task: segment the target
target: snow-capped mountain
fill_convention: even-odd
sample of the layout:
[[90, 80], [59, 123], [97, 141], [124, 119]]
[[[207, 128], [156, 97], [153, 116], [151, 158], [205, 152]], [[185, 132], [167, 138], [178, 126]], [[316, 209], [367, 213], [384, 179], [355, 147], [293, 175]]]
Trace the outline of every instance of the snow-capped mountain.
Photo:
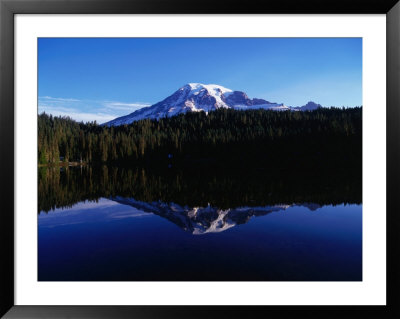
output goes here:
[[205, 207], [188, 207], [173, 203], [168, 204], [160, 201], [155, 201], [150, 203], [138, 201], [133, 198], [128, 198], [118, 196], [109, 198], [109, 199], [125, 205], [131, 206], [141, 211], [154, 214], [167, 219], [172, 222], [185, 231], [197, 235], [209, 233], [216, 233], [221, 232], [238, 225], [247, 223], [252, 217], [263, 216], [274, 212], [283, 211], [293, 206], [302, 206], [307, 208], [312, 211], [322, 207], [318, 204], [312, 203], [306, 203], [286, 205], [261, 206], [257, 207], [242, 207], [230, 209], [222, 209], [215, 207], [209, 205]]
[[208, 112], [221, 108], [229, 108], [238, 110], [259, 109], [266, 109], [280, 111], [292, 110], [297, 111], [313, 110], [321, 106], [313, 102], [309, 102], [305, 106], [293, 108], [280, 103], [275, 103], [262, 99], [255, 98], [251, 99], [244, 92], [238, 91], [233, 91], [222, 86], [211, 84], [207, 85], [198, 83], [189, 83], [180, 88], [174, 93], [165, 99], [149, 107], [145, 107], [125, 116], [119, 117], [102, 125], [115, 126], [132, 123], [132, 122], [144, 119], [159, 119], [165, 117], [169, 117], [183, 113], [190, 112], [197, 112], [201, 111]]
[[321, 106], [321, 105], [311, 101], [306, 104], [306, 105], [298, 107], [294, 107], [292, 108], [293, 110], [308, 111], [312, 111], [317, 109], [323, 106]]

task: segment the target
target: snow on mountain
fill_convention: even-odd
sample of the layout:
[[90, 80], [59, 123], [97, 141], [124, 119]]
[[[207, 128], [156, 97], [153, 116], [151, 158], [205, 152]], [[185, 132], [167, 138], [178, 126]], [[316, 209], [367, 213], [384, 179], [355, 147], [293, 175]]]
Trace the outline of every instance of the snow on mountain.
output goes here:
[[237, 110], [260, 109], [265, 109], [279, 111], [285, 111], [290, 110], [299, 111], [306, 111], [318, 108], [321, 105], [310, 102], [301, 107], [292, 108], [283, 104], [274, 103], [263, 99], [254, 98], [250, 99], [244, 92], [231, 90], [222, 86], [213, 84], [189, 83], [182, 87], [165, 99], [149, 107], [145, 107], [125, 116], [119, 117], [102, 125], [115, 126], [132, 123], [132, 122], [144, 119], [159, 119], [165, 117], [169, 117], [183, 113], [190, 112], [197, 112], [201, 111], [208, 112], [222, 108], [229, 108]]

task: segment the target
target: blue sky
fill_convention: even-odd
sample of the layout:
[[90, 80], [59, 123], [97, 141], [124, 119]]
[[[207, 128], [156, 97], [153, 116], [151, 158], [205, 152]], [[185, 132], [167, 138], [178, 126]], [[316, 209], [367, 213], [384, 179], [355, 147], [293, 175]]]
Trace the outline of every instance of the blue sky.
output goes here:
[[40, 38], [38, 41], [39, 113], [44, 112], [56, 115], [67, 115], [79, 121], [89, 121], [96, 120], [101, 123], [155, 103], [170, 95], [186, 83], [195, 82], [207, 84], [218, 84], [234, 90], [245, 91], [250, 98], [258, 97], [291, 106], [301, 106], [312, 100], [324, 106], [340, 106], [352, 107], [362, 105], [362, 38], [96, 38]]

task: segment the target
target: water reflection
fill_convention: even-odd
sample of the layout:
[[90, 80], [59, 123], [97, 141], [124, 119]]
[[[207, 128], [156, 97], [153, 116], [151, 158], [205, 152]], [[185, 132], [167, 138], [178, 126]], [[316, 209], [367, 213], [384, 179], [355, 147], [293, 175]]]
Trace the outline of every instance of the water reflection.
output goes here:
[[209, 233], [218, 233], [226, 230], [238, 225], [247, 223], [253, 217], [266, 215], [275, 212], [283, 211], [293, 206], [304, 206], [311, 210], [315, 210], [322, 206], [312, 203], [285, 205], [280, 205], [257, 207], [245, 207], [222, 209], [215, 207], [209, 205], [205, 207], [192, 207], [184, 206], [174, 203], [165, 203], [160, 201], [148, 203], [138, 201], [132, 198], [115, 197], [110, 199], [124, 205], [128, 205], [135, 208], [140, 211], [151, 213], [162, 217], [170, 221], [175, 224], [183, 230], [192, 234], [197, 235]]
[[130, 198], [143, 203], [163, 203], [170, 207], [172, 202], [184, 210], [190, 207], [201, 207], [204, 212], [213, 207], [222, 211], [231, 210], [230, 215], [234, 215], [232, 208], [245, 207], [252, 208], [255, 215], [258, 207], [271, 207], [285, 203], [291, 205], [295, 203], [315, 203], [314, 206], [346, 203], [361, 204], [361, 178], [350, 171], [297, 171], [269, 169], [252, 169], [248, 168], [239, 170], [227, 169], [214, 169], [199, 167], [187, 169], [173, 169], [159, 170], [139, 168], [104, 167], [56, 168], [40, 168], [38, 172], [38, 212], [47, 212], [56, 208], [70, 207], [76, 203], [87, 200], [97, 200], [102, 197], [119, 200]]
[[162, 169], [111, 167], [41, 168], [38, 177], [38, 280], [97, 281], [116, 281], [215, 280], [219, 281], [254, 280], [362, 280], [362, 225], [361, 180], [351, 169], [340, 171], [304, 171], [248, 168], [237, 170], [224, 168], [196, 167], [180, 169]]
[[38, 281], [116, 281], [215, 280], [219, 281], [256, 280], [280, 281], [284, 280], [329, 281], [347, 281], [362, 280], [362, 205], [321, 205], [314, 203], [244, 207], [222, 210], [211, 205], [196, 207], [187, 207], [172, 203], [157, 202], [142, 202], [132, 198], [114, 197], [76, 203], [68, 208], [58, 208], [38, 216]]

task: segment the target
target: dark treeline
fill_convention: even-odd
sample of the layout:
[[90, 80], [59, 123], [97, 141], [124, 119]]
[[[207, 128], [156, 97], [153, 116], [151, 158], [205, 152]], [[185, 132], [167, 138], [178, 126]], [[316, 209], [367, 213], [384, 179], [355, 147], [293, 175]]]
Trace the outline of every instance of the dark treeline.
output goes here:
[[67, 207], [84, 200], [96, 200], [102, 197], [131, 197], [144, 202], [161, 201], [167, 203], [175, 202], [183, 206], [196, 207], [204, 207], [209, 204], [215, 207], [226, 209], [247, 206], [254, 206], [311, 202], [321, 204], [361, 203], [361, 178], [356, 174], [344, 171], [321, 170], [313, 171], [294, 171], [290, 169], [249, 169], [245, 170], [227, 169], [215, 169], [204, 166], [182, 169], [152, 169], [102, 166], [84, 166], [67, 168], [49, 167], [39, 167], [38, 186], [38, 211], [49, 211], [56, 208]]
[[81, 161], [88, 163], [107, 164], [168, 163], [172, 161], [176, 163], [219, 161], [232, 164], [250, 160], [252, 165], [264, 166], [277, 164], [281, 165], [295, 165], [307, 163], [320, 166], [351, 166], [361, 171], [362, 108], [341, 109], [335, 108], [328, 109], [322, 108], [311, 112], [281, 112], [262, 110], [237, 111], [226, 109], [221, 109], [207, 114], [203, 112], [182, 114], [178, 116], [156, 120], [143, 120], [117, 127], [106, 127], [91, 123], [79, 123], [68, 118], [54, 117], [44, 114], [38, 115], [38, 152], [40, 164], [56, 164], [61, 160], [68, 162]]

